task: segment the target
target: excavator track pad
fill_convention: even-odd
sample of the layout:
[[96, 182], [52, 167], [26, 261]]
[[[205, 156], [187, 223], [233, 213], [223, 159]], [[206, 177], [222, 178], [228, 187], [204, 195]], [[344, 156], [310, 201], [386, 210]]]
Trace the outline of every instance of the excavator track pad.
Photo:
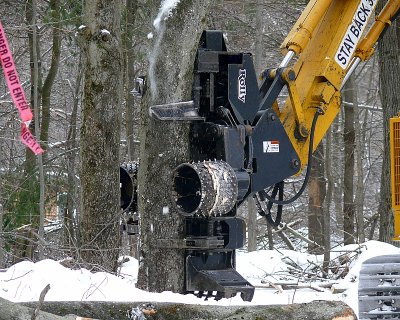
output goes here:
[[374, 257], [367, 260], [363, 263], [360, 272], [358, 295], [359, 305], [359, 320], [372, 319], [400, 319], [400, 255], [387, 255]]

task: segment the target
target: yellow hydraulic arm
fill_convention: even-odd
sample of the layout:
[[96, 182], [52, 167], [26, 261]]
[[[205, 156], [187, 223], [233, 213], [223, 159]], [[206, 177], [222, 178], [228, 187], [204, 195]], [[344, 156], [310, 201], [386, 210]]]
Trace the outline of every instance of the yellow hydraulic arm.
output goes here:
[[[340, 92], [349, 77], [360, 62], [369, 59], [374, 52], [374, 46], [386, 28], [390, 25], [400, 10], [400, 0], [389, 0], [380, 13], [376, 15], [375, 10], [378, 0], [311, 0], [281, 46], [282, 51], [286, 56], [279, 67], [285, 69], [282, 76], [286, 82], [289, 93], [289, 97], [281, 109], [275, 104], [274, 108], [278, 115], [301, 161], [302, 168], [307, 164], [309, 151], [310, 131], [314, 117], [317, 111], [323, 114], [319, 116], [314, 133], [314, 142], [312, 148], [315, 149], [334, 120], [340, 108]], [[394, 212], [395, 240], [400, 240], [400, 118], [391, 119], [391, 164], [392, 186], [392, 204]], [[290, 62], [296, 55], [298, 59], [290, 66]], [[368, 23], [371, 17], [375, 17], [374, 23]]]
[[[375, 15], [375, 8], [378, 0], [311, 0], [294, 26], [280, 47], [286, 55], [279, 67], [287, 67], [283, 75], [288, 87], [289, 97], [281, 110], [275, 109], [279, 116], [292, 143], [298, 154], [303, 167], [307, 164], [308, 158], [310, 128], [317, 108], [322, 111], [316, 126], [313, 149], [315, 149], [338, 113], [340, 106], [340, 90], [360, 61], [366, 61], [373, 53], [375, 44], [385, 28], [389, 26], [400, 9], [400, 0], [389, 0], [379, 15]], [[294, 55], [298, 59], [292, 66], [288, 67]], [[369, 28], [369, 19], [376, 16], [375, 21]]]

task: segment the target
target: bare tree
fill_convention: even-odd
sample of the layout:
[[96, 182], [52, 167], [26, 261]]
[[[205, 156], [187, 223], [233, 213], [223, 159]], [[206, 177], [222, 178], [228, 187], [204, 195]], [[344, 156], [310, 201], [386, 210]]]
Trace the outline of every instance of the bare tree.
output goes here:
[[325, 167], [324, 169], [324, 145], [322, 141], [313, 153], [313, 161], [311, 169], [308, 191], [309, 195], [309, 201], [308, 208], [309, 206], [308, 219], [309, 239], [321, 246], [317, 247], [313, 244], [309, 244], [308, 249], [310, 252], [317, 253], [321, 253], [320, 249], [324, 244], [324, 232], [328, 232], [324, 228], [324, 201], [326, 194]]
[[355, 142], [354, 147], [356, 168], [354, 174], [356, 178], [356, 188], [354, 198], [357, 238], [359, 243], [365, 242], [364, 218], [363, 205], [364, 185], [363, 181], [364, 177], [363, 162], [362, 158], [363, 154], [363, 139], [361, 130], [362, 130], [360, 122], [360, 113], [358, 97], [358, 89], [356, 84], [355, 77], [350, 77], [349, 81], [354, 89], [353, 90], [353, 97], [352, 102], [354, 110], [354, 118]]
[[84, 102], [82, 110], [83, 116], [81, 134], [81, 163], [82, 209], [81, 238], [80, 255], [85, 262], [95, 265], [99, 265], [108, 270], [116, 270], [120, 244], [119, 227], [119, 199], [120, 195], [119, 176], [119, 153], [122, 91], [122, 64], [120, 46], [121, 1], [96, 0], [98, 1], [85, 1], [83, 22], [85, 26], [80, 29], [79, 41], [84, 55]]
[[51, 61], [49, 70], [43, 84], [41, 97], [42, 101], [41, 110], [40, 136], [40, 140], [44, 143], [43, 147], [46, 149], [49, 135], [50, 115], [50, 103], [51, 93], [55, 80], [58, 70], [61, 53], [61, 44], [62, 38], [61, 33], [60, 8], [60, 0], [50, 0], [49, 9], [51, 13], [51, 17], [52, 39], [52, 46]]
[[[343, 185], [343, 220], [344, 244], [349, 244], [354, 243], [354, 222], [355, 218], [354, 197], [354, 183], [353, 179], [354, 175], [354, 150], [355, 140], [354, 117], [354, 110], [352, 106], [345, 105], [344, 108], [344, 151], [344, 162]], [[343, 98], [347, 101], [353, 102], [353, 90], [357, 90], [351, 86], [351, 82], [348, 82], [345, 86], [343, 92]]]
[[183, 230], [183, 219], [172, 205], [171, 189], [172, 183], [171, 174], [173, 169], [181, 163], [189, 160], [189, 124], [184, 122], [161, 122], [153, 118], [149, 118], [148, 108], [153, 104], [159, 104], [191, 100], [194, 61], [200, 36], [206, 21], [205, 16], [208, 11], [209, 1], [188, 0], [178, 4], [169, 18], [165, 20], [167, 12], [160, 11], [158, 18], [159, 24], [154, 32], [153, 46], [150, 56], [150, 70], [147, 78], [149, 87], [146, 92], [142, 105], [140, 136], [139, 196], [139, 211], [141, 215], [141, 254], [138, 279], [138, 287], [151, 291], [160, 291], [169, 290], [181, 293], [184, 289], [184, 250], [167, 248], [163, 247], [159, 240], [168, 239], [181, 239]]
[[135, 68], [135, 50], [134, 46], [135, 34], [134, 30], [136, 15], [138, 7], [137, 0], [126, 0], [126, 18], [124, 40], [125, 76], [125, 102], [126, 100], [125, 109], [125, 125], [127, 149], [127, 155], [128, 161], [136, 160], [138, 157], [138, 148], [135, 148], [134, 139], [138, 138], [134, 136], [135, 116], [138, 116], [139, 112], [139, 107], [137, 102], [135, 105], [135, 100], [132, 91], [135, 80], [136, 71]]
[[74, 247], [78, 241], [77, 235], [78, 235], [77, 229], [79, 213], [74, 216], [74, 211], [79, 207], [77, 204], [77, 181], [76, 177], [77, 173], [76, 167], [77, 163], [77, 147], [78, 143], [77, 138], [77, 127], [78, 109], [80, 98], [83, 73], [82, 63], [82, 59], [80, 55], [74, 92], [73, 101], [73, 105], [69, 123], [70, 125], [68, 130], [67, 139], [67, 191], [66, 204], [65, 204], [63, 220], [64, 224], [64, 236], [63, 243], [68, 248]]

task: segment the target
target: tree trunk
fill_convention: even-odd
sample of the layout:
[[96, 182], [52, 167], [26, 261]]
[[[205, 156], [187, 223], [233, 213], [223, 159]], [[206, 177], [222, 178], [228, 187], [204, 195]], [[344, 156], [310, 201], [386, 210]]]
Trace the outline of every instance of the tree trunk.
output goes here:
[[[42, 241], [44, 237], [45, 200], [44, 198], [45, 188], [45, 182], [44, 175], [43, 158], [42, 154], [37, 155], [39, 174], [39, 220], [38, 227], [36, 224], [36, 218], [34, 221], [34, 228], [37, 226], [38, 228], [39, 241], [38, 250], [38, 259], [41, 260], [44, 258], [44, 249]], [[39, 75], [38, 56], [38, 51], [35, 49], [39, 47], [38, 43], [36, 23], [36, 10], [37, 12], [36, 0], [32, 0], [32, 18], [33, 24], [33, 51], [34, 73], [34, 83], [38, 83]], [[34, 85], [34, 102], [33, 107], [34, 111], [35, 131], [35, 135], [39, 137], [40, 131], [39, 108], [38, 91], [38, 87]]]
[[247, 233], [248, 250], [249, 252], [256, 251], [257, 249], [257, 212], [255, 204], [255, 201], [253, 197], [249, 197], [247, 200], [248, 210], [248, 216]]
[[[308, 191], [309, 195], [309, 210], [308, 217], [309, 239], [323, 247], [324, 241], [324, 208], [323, 204], [326, 193], [326, 183], [324, 173], [324, 147], [322, 141], [318, 146], [313, 155], [313, 161], [311, 169]], [[314, 245], [309, 244], [308, 249], [311, 252], [321, 254]]]
[[[34, 52], [36, 49], [36, 54], [39, 58], [40, 54], [40, 50], [39, 41], [34, 44], [33, 37], [33, 27], [38, 31], [37, 25], [33, 23], [33, 0], [28, 0], [27, 2], [25, 14], [26, 20], [28, 23], [28, 41], [29, 45], [30, 67], [30, 80], [31, 84], [30, 89], [30, 102], [31, 106], [35, 105], [34, 99], [35, 95], [34, 92], [37, 91], [37, 101], [41, 100], [42, 77], [41, 68], [41, 61], [39, 60], [37, 61], [38, 67], [39, 72], [37, 82], [35, 82], [34, 75]], [[36, 168], [36, 158], [33, 152], [28, 148], [26, 148], [25, 171], [29, 179], [33, 179], [30, 176]], [[29, 127], [31, 132], [35, 132], [35, 121], [32, 121]], [[31, 201], [36, 204], [38, 203], [38, 199], [33, 198]], [[31, 192], [34, 190], [28, 190], [33, 194], [39, 194], [36, 192]], [[38, 208], [35, 209], [35, 214], [39, 213], [38, 212]], [[32, 186], [33, 188], [38, 186]]]
[[274, 243], [272, 230], [272, 226], [267, 222], [267, 232], [268, 244], [268, 248], [269, 250], [273, 250], [274, 248]]
[[52, 55], [50, 67], [42, 88], [42, 93], [41, 97], [42, 101], [42, 108], [40, 128], [40, 141], [42, 142], [42, 146], [45, 150], [47, 148], [49, 132], [50, 118], [50, 99], [53, 86], [58, 70], [59, 63], [60, 59], [61, 49], [61, 41], [62, 39], [61, 34], [60, 11], [60, 5], [59, 0], [50, 0], [49, 7], [51, 13], [52, 39]]
[[96, 0], [98, 1], [85, 1], [83, 22], [85, 27], [80, 30], [79, 41], [84, 55], [84, 93], [83, 116], [81, 134], [81, 159], [82, 213], [80, 254], [84, 261], [95, 266], [101, 266], [107, 270], [116, 271], [120, 242], [119, 218], [120, 202], [119, 167], [120, 163], [119, 154], [121, 114], [122, 80], [122, 64], [120, 48], [120, 33], [121, 1]]
[[[196, 305], [173, 303], [164, 303], [149, 301], [145, 302], [120, 303], [110, 302], [44, 302], [42, 310], [53, 314], [64, 315], [72, 313], [84, 317], [98, 319], [121, 320], [127, 319], [127, 314], [134, 315], [129, 319], [164, 320], [185, 320], [189, 319], [206, 320], [210, 319], [217, 320], [235, 320], [239, 319], [248, 320], [270, 320], [281, 319], [300, 320], [304, 319], [311, 320], [356, 320], [356, 317], [351, 308], [344, 303], [339, 301], [314, 301], [309, 303], [282, 305], [232, 306], [208, 305]], [[35, 307], [35, 303], [23, 303], [31, 308]], [[0, 320], [7, 320], [12, 318], [6, 318], [0, 316]], [[25, 320], [25, 318], [13, 318], [19, 320]], [[0, 300], [0, 309], [2, 306]], [[18, 304], [17, 307], [22, 308]]]
[[383, 149], [383, 156], [381, 180], [380, 191], [380, 199], [378, 212], [380, 217], [379, 234], [379, 241], [390, 242], [393, 235], [393, 215], [391, 209], [391, 203], [389, 163], [390, 152], [389, 149], [389, 118], [398, 114], [400, 110], [400, 83], [399, 79], [400, 69], [400, 57], [399, 53], [400, 47], [400, 42], [396, 32], [400, 24], [400, 18], [397, 18], [393, 25], [388, 29], [378, 45], [378, 51], [380, 74], [379, 73], [380, 83], [380, 95], [383, 111], [383, 136], [384, 140]]
[[34, 304], [30, 307], [25, 306], [20, 304], [13, 303], [5, 299], [0, 298], [0, 309], [1, 311], [0, 316], [0, 320], [7, 320], [11, 319], [16, 320], [30, 320], [34, 319], [41, 320], [73, 320], [80, 319], [73, 315], [65, 315], [61, 316], [50, 313], [44, 311], [40, 311], [37, 318], [33, 318], [32, 315], [35, 309], [36, 309], [36, 305]]
[[325, 165], [326, 186], [326, 197], [324, 203], [324, 219], [324, 245], [324, 254], [323, 269], [326, 275], [328, 275], [329, 271], [330, 254], [331, 242], [331, 221], [330, 210], [333, 192], [333, 187], [334, 183], [332, 175], [332, 161], [331, 157], [332, 151], [332, 128], [329, 128], [326, 135], [326, 143], [325, 160], [324, 167]]
[[[78, 234], [77, 230], [79, 213], [79, 206], [77, 203], [77, 187], [76, 170], [77, 142], [76, 138], [77, 134], [77, 122], [78, 108], [81, 92], [81, 87], [83, 72], [82, 55], [80, 55], [74, 93], [73, 106], [70, 118], [69, 127], [67, 138], [67, 171], [67, 197], [63, 220], [64, 218], [63, 233], [64, 237], [63, 242], [67, 248], [71, 248], [71, 246], [75, 246], [78, 241], [77, 234]], [[70, 256], [75, 256], [74, 251]], [[76, 212], [75, 218], [74, 216], [74, 212]]]
[[[16, 204], [15, 213], [17, 217], [16, 227], [29, 224], [33, 224], [36, 230], [39, 224], [40, 208], [39, 209], [40, 195], [39, 179], [37, 177], [37, 158], [29, 148], [25, 148], [25, 152], [24, 173], [22, 179], [24, 187], [18, 193]], [[41, 85], [40, 61], [36, 58], [39, 54], [39, 41], [34, 41], [34, 28], [37, 33], [37, 26], [35, 22], [34, 6], [35, 4], [33, 0], [28, 0], [26, 6], [25, 17], [28, 24], [28, 36], [30, 67], [30, 103], [34, 110], [37, 105], [37, 101], [40, 101]], [[17, 261], [23, 259], [34, 259], [32, 247], [36, 239], [33, 238], [29, 240], [24, 239], [23, 241], [17, 240], [19, 243], [19, 250], [16, 251], [22, 255], [12, 258]], [[36, 133], [35, 126], [35, 120], [30, 123], [30, 131]], [[33, 110], [35, 118], [37, 111]]]
[[[343, 193], [343, 221], [344, 245], [354, 243], [354, 221], [355, 217], [354, 198], [354, 185], [353, 181], [354, 173], [354, 155], [355, 141], [354, 118], [354, 110], [352, 106], [344, 105], [344, 158], [344, 170]], [[351, 86], [351, 81], [344, 86], [343, 95], [344, 100], [351, 103], [354, 102], [352, 91], [356, 89]]]
[[[334, 207], [335, 216], [336, 224], [336, 228], [343, 228], [343, 218], [342, 187], [342, 174], [341, 165], [335, 165], [334, 170], [332, 170], [332, 180], [334, 181], [333, 186], [332, 195]], [[336, 118], [332, 124], [332, 140], [335, 144], [331, 151], [331, 155], [332, 163], [336, 164], [343, 163], [342, 158], [341, 145], [342, 137], [341, 131], [341, 127], [339, 119], [343, 113], [343, 110]]]
[[182, 239], [183, 225], [183, 219], [176, 211], [172, 203], [171, 190], [171, 172], [178, 165], [189, 160], [189, 124], [185, 122], [162, 122], [149, 117], [148, 107], [152, 105], [191, 100], [194, 61], [197, 50], [199, 38], [205, 24], [205, 16], [208, 11], [209, 1], [188, 0], [179, 3], [167, 20], [165, 16], [160, 17], [160, 24], [155, 31], [154, 45], [150, 54], [150, 63], [148, 79], [149, 87], [142, 103], [140, 135], [140, 163], [138, 175], [139, 191], [138, 206], [141, 217], [141, 255], [138, 279], [138, 287], [151, 291], [168, 291], [180, 292], [184, 291], [184, 249], [168, 249], [161, 247], [157, 244], [157, 239]]
[[[324, 245], [324, 207], [323, 203], [326, 195], [326, 185], [324, 169], [324, 146], [322, 141], [318, 146], [313, 155], [313, 161], [311, 169], [308, 191], [309, 195], [309, 201], [308, 205], [309, 209], [308, 216], [309, 239], [322, 246]], [[317, 253], [321, 254], [323, 252], [317, 251], [317, 247], [309, 243], [308, 248], [309, 252]]]
[[261, 74], [264, 68], [263, 63], [263, 53], [265, 52], [265, 48], [263, 39], [264, 31], [264, 11], [263, 13], [264, 0], [257, 0], [256, 24], [256, 31], [255, 54], [254, 63], [256, 74]]
[[126, 89], [125, 87], [126, 110], [125, 114], [127, 149], [128, 161], [138, 160], [139, 152], [135, 146], [134, 140], [138, 138], [134, 134], [135, 121], [133, 120], [139, 116], [139, 107], [137, 103], [135, 105], [135, 99], [131, 91], [133, 89], [135, 81], [135, 61], [134, 38], [134, 33], [135, 19], [138, 5], [137, 0], [127, 0], [126, 26], [125, 43], [125, 60], [126, 64], [125, 77]]
[[358, 243], [362, 243], [365, 242], [364, 209], [363, 211], [364, 199], [364, 185], [363, 178], [364, 180], [363, 159], [363, 150], [364, 142], [360, 120], [360, 110], [358, 100], [358, 91], [357, 84], [354, 77], [350, 77], [351, 86], [354, 88], [353, 93], [353, 106], [355, 114], [355, 139], [356, 169], [355, 174], [356, 178], [355, 205], [356, 226]]

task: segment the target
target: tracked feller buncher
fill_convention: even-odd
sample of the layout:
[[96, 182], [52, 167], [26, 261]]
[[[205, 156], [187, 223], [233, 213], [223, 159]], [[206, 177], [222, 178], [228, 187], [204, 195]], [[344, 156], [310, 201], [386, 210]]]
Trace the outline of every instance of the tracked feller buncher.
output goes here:
[[[341, 103], [340, 91], [360, 62], [368, 60], [373, 54], [375, 44], [400, 11], [400, 0], [390, 0], [379, 14], [374, 11], [378, 0], [311, 0], [281, 46], [284, 57], [279, 66], [266, 70], [258, 78], [254, 68], [252, 54], [228, 51], [221, 31], [206, 31], [202, 34], [194, 66], [193, 101], [151, 106], [150, 114], [162, 121], [191, 121], [191, 162], [179, 164], [173, 173], [172, 193], [177, 209], [185, 218], [185, 238], [171, 241], [185, 250], [186, 272], [186, 292], [196, 292], [199, 296], [230, 297], [240, 293], [244, 300], [251, 301], [255, 288], [235, 270], [235, 250], [242, 247], [245, 242], [245, 223], [237, 214], [237, 208], [249, 197], [254, 197], [259, 214], [275, 226], [280, 225], [283, 205], [293, 202], [303, 193], [308, 180], [312, 154], [339, 112]], [[371, 261], [372, 267], [364, 265], [360, 282], [360, 319], [376, 319], [383, 312], [397, 317], [397, 290], [379, 288], [381, 284], [392, 281], [388, 288], [395, 287], [400, 276], [380, 277], [383, 269], [391, 273], [400, 271], [400, 256]], [[284, 180], [301, 172], [307, 166], [304, 184], [292, 198], [284, 199]], [[400, 123], [397, 119], [392, 122], [396, 129], [395, 149], [400, 147]], [[285, 87], [290, 96], [282, 103], [278, 103], [278, 96]], [[395, 182], [395, 200], [400, 206], [400, 182]], [[276, 215], [270, 214], [273, 204], [277, 205]], [[400, 222], [396, 226], [396, 236], [400, 233]], [[365, 285], [367, 276], [371, 284]], [[395, 159], [400, 159], [398, 150]], [[395, 211], [396, 219], [399, 213]]]

